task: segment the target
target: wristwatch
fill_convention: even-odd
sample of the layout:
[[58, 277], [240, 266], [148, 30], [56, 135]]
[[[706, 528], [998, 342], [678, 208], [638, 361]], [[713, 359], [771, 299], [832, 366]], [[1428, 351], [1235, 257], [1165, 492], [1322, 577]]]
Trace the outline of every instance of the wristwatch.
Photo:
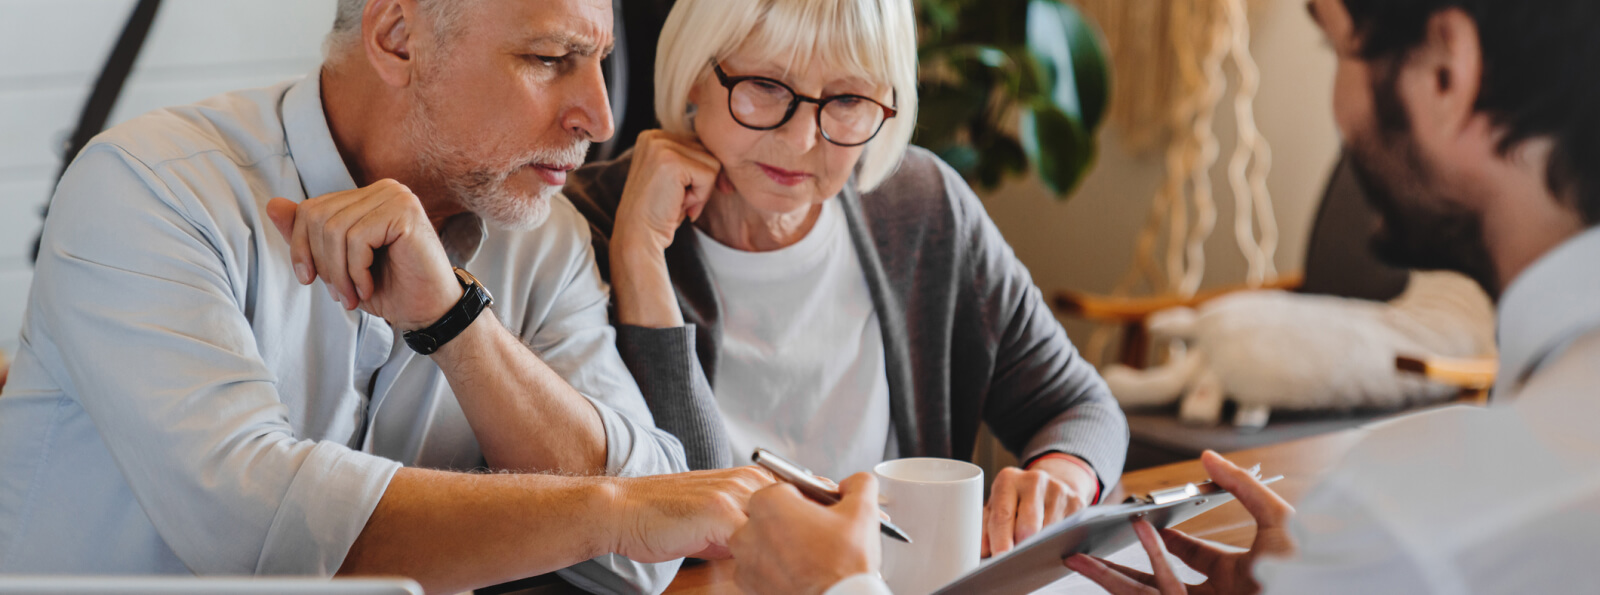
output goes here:
[[424, 355], [430, 355], [465, 330], [493, 301], [489, 291], [472, 275], [465, 270], [458, 267], [453, 270], [465, 293], [446, 314], [429, 327], [404, 332], [403, 337], [408, 346], [418, 353]]

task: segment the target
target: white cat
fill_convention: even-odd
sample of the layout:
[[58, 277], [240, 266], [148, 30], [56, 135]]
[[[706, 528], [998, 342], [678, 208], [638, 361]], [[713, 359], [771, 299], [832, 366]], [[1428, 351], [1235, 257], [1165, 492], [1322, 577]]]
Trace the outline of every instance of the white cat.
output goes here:
[[1124, 407], [1165, 405], [1181, 398], [1179, 417], [1188, 423], [1216, 424], [1220, 419], [1225, 399], [1237, 402], [1236, 427], [1259, 427], [1265, 425], [1272, 409], [1305, 410], [1344, 410], [1358, 407], [1397, 408], [1448, 399], [1458, 391], [1395, 369], [1395, 356], [1434, 357], [1480, 357], [1494, 352], [1494, 310], [1489, 298], [1476, 283], [1457, 273], [1415, 271], [1405, 292], [1389, 303], [1272, 291], [1244, 291], [1210, 301], [1198, 309], [1176, 308], [1153, 315], [1147, 324], [1153, 340], [1179, 339], [1167, 365], [1141, 371], [1118, 365], [1109, 366], [1102, 374]]

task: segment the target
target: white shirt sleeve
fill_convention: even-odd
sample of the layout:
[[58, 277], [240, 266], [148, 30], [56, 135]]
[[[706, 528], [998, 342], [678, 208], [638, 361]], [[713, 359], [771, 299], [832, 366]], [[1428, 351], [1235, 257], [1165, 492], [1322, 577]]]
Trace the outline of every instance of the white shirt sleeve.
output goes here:
[[609, 287], [601, 280], [594, 257], [586, 222], [563, 196], [552, 202], [552, 213], [542, 228], [570, 230], [572, 238], [561, 238], [559, 247], [546, 244], [546, 248], [567, 251], [565, 264], [557, 279], [542, 279], [537, 281], [559, 286], [550, 309], [538, 318], [538, 327], [518, 331], [541, 359], [595, 406], [605, 429], [607, 444], [606, 474], [616, 476], [641, 476], [689, 471], [681, 443], [669, 433], [654, 426], [653, 418], [635, 381], [616, 348], [615, 331], [608, 319]]
[[1383, 591], [1397, 593], [1437, 593], [1422, 572], [1422, 565], [1373, 512], [1361, 500], [1331, 485], [1325, 485], [1302, 505], [1294, 521], [1293, 531], [1300, 548], [1294, 559], [1263, 559], [1256, 565], [1255, 574], [1265, 593], [1329, 594]]
[[188, 569], [198, 574], [332, 574], [339, 568], [400, 464], [338, 445], [297, 436], [273, 373], [265, 366], [237, 287], [242, 282], [219, 256], [217, 231], [207, 224], [210, 213], [196, 214], [153, 170], [114, 146], [102, 144], [88, 148], [73, 164], [57, 192], [34, 281], [30, 318], [37, 326], [31, 350], [42, 367], [74, 397], [98, 430], [98, 436], [74, 436], [75, 440], [103, 440], [133, 496], [161, 538]]
[[[565, 257], [557, 278], [534, 280], [557, 287], [548, 311], [542, 312], [536, 327], [517, 331], [545, 363], [591, 403], [601, 418], [607, 445], [606, 474], [630, 477], [688, 472], [685, 454], [679, 441], [669, 433], [656, 427], [640, 390], [616, 348], [615, 331], [608, 320], [609, 289], [598, 274], [586, 222], [563, 196], [553, 200], [551, 216], [542, 229], [566, 234], [542, 247]], [[610, 553], [557, 572], [565, 580], [593, 593], [659, 593], [665, 590], [675, 576], [682, 560], [651, 564], [641, 563]]]
[[826, 591], [823, 595], [892, 595], [892, 592], [884, 581], [876, 573], [860, 573], [846, 578], [836, 583]]

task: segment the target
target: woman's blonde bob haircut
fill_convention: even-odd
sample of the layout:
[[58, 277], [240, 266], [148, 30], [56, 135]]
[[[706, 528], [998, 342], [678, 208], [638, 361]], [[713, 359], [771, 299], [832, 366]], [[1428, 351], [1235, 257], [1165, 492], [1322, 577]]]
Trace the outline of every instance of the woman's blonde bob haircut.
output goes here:
[[917, 46], [912, 0], [678, 0], [665, 22], [657, 50], [655, 111], [664, 131], [694, 137], [689, 110], [689, 92], [705, 77], [712, 76], [712, 60], [722, 61], [742, 49], [742, 58], [788, 65], [788, 72], [811, 67], [832, 68], [893, 88], [898, 115], [886, 121], [876, 137], [867, 144], [855, 171], [858, 191], [871, 191], [894, 171], [910, 142], [917, 118]]

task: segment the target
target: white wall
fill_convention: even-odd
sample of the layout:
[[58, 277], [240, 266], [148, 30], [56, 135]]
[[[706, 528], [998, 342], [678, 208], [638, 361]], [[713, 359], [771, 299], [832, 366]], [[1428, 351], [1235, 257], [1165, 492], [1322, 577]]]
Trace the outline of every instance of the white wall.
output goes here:
[[[1115, 130], [1102, 131], [1099, 161], [1076, 195], [1061, 204], [1034, 179], [1018, 180], [984, 195], [987, 209], [1043, 290], [1072, 289], [1108, 293], [1132, 263], [1133, 243], [1165, 173], [1161, 155], [1134, 157], [1122, 150]], [[1263, 77], [1254, 109], [1259, 129], [1272, 145], [1274, 163], [1267, 182], [1275, 204], [1282, 239], [1275, 261], [1280, 272], [1301, 271], [1309, 228], [1327, 178], [1337, 157], [1339, 142], [1331, 111], [1334, 57], [1305, 11], [1303, 0], [1273, 0], [1252, 26], [1252, 50]], [[1216, 123], [1222, 157], [1212, 171], [1213, 186], [1219, 205], [1218, 225], [1205, 250], [1208, 260], [1206, 286], [1243, 283], [1246, 266], [1233, 237], [1231, 198], [1227, 185], [1226, 166], [1234, 146], [1231, 94], [1218, 112]], [[1080, 347], [1088, 340], [1090, 326], [1064, 318], [1069, 334]]]
[[[39, 226], [38, 210], [44, 203], [60, 163], [60, 147], [72, 131], [93, 82], [133, 6], [134, 0], [0, 0], [0, 351], [14, 352], [31, 275], [27, 254]], [[334, 0], [164, 0], [144, 48], [111, 119], [112, 124], [155, 108], [192, 102], [227, 90], [262, 86], [309, 72], [320, 60], [320, 40], [332, 22]]]

